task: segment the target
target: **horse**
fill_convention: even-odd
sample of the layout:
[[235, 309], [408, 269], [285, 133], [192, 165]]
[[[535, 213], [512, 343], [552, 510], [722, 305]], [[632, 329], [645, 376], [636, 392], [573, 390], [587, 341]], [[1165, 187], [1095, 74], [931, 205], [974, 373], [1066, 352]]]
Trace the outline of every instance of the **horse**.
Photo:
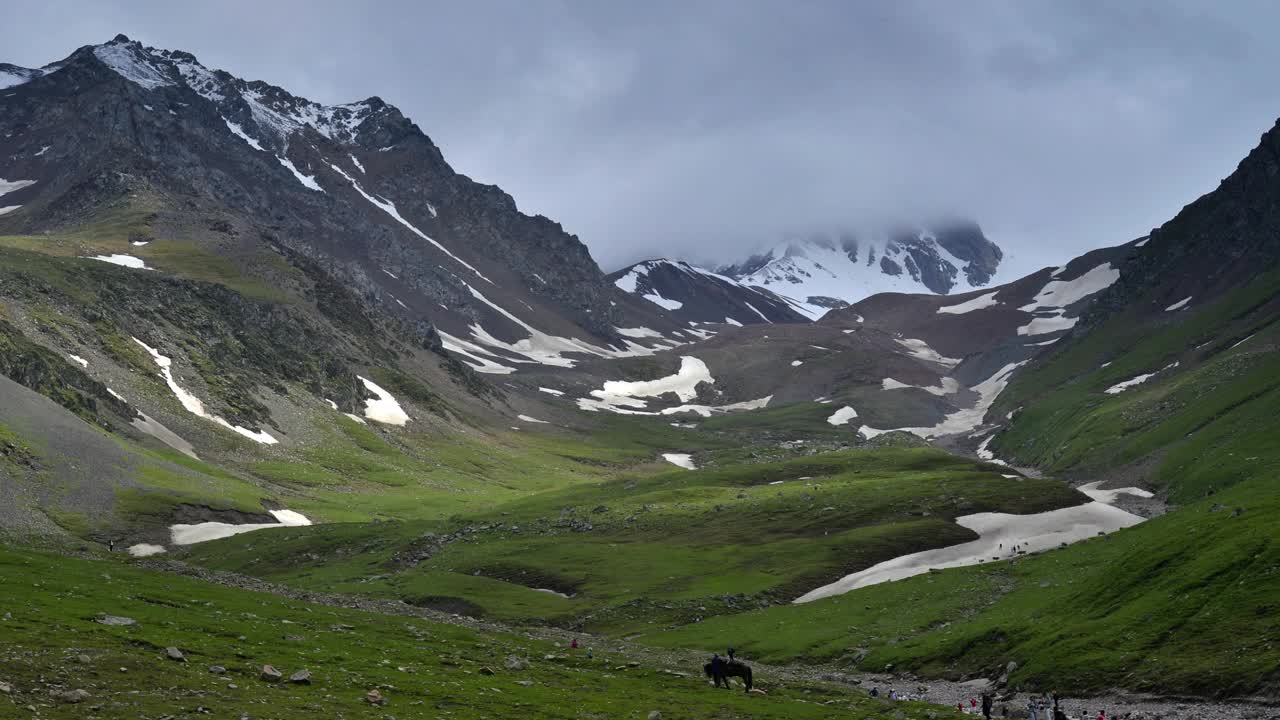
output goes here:
[[712, 678], [716, 687], [720, 686], [722, 681], [725, 689], [730, 689], [729, 677], [741, 677], [745, 683], [746, 691], [750, 692], [753, 686], [752, 671], [750, 667], [743, 663], [736, 660], [732, 662], [724, 662], [720, 664], [720, 669], [718, 673], [714, 669], [713, 663], [709, 662], [704, 665], [704, 671], [707, 677]]

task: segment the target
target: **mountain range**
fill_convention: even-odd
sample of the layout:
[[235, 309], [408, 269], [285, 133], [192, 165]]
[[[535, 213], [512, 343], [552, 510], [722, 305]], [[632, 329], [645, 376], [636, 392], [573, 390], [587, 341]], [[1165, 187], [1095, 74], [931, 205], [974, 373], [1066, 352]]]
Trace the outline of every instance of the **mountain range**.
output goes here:
[[[28, 613], [45, 591], [0, 583], [0, 604], [13, 611], [19, 655], [0, 654], [0, 686], [16, 678], [22, 707], [66, 657], [102, 652], [103, 718], [170, 707], [164, 688], [202, 688], [201, 705], [229, 712], [242, 697], [208, 683], [207, 665], [280, 662], [265, 651], [328, 667], [317, 687], [352, 715], [371, 702], [349, 695], [352, 682], [446, 707], [455, 703], [404, 683], [405, 668], [382, 658], [350, 658], [360, 677], [338, 681], [338, 651], [278, 637], [277, 618], [321, 636], [356, 622], [401, 629], [400, 611], [466, 627], [466, 643], [435, 624], [387, 642], [438, 642], [442, 673], [469, 688], [463, 702], [533, 691], [507, 678], [523, 673], [550, 688], [592, 682], [611, 689], [592, 712], [639, 712], [616, 676], [637, 676], [713, 715], [680, 672], [584, 661], [542, 645], [533, 657], [487, 649], [512, 625], [601, 636], [596, 648], [625, 642], [649, 664], [734, 641], [754, 661], [977, 683], [1003, 693], [1057, 688], [1220, 698], [1275, 697], [1280, 566], [1275, 485], [1280, 379], [1280, 126], [1271, 128], [1230, 177], [1154, 231], [997, 285], [1003, 251], [969, 220], [795, 239], [724, 268], [658, 258], [605, 274], [580, 240], [551, 219], [523, 214], [507, 193], [456, 172], [420, 127], [379, 97], [329, 107], [120, 36], [39, 69], [0, 65], [0, 550], [0, 566], [38, 568], [62, 601]], [[242, 645], [161, 617], [267, 604], [244, 589], [368, 608], [371, 620], [313, 621], [321, 612], [272, 605], [273, 627], [236, 630], [258, 644]], [[838, 677], [771, 689], [764, 717], [825, 717], [817, 697], [875, 715], [896, 711]], [[200, 668], [161, 658], [166, 677], [133, 695], [115, 684], [155, 671], [153, 650], [187, 642], [202, 656]], [[1029, 515], [1034, 550], [976, 557], [962, 549], [1017, 530]], [[305, 683], [264, 690], [248, 677], [244, 694], [304, 713]], [[885, 573], [931, 551], [962, 558], [856, 588], [859, 573]], [[145, 593], [61, 583], [87, 572], [149, 588]], [[160, 613], [134, 630], [93, 617]], [[176, 600], [165, 590], [175, 569], [195, 575]], [[222, 583], [205, 607], [185, 597], [202, 583]], [[528, 717], [527, 707], [493, 703], [493, 717]], [[902, 705], [908, 718], [941, 710]]]

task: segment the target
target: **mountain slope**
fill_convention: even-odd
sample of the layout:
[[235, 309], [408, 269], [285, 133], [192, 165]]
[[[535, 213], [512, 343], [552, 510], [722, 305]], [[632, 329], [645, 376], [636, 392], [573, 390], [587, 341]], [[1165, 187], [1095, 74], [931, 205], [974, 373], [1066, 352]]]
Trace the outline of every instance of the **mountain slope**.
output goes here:
[[992, 281], [1003, 255], [1001, 249], [985, 237], [977, 223], [958, 221], [922, 228], [815, 236], [784, 243], [740, 263], [723, 266], [716, 271], [747, 285], [760, 286], [803, 302], [805, 312], [815, 320], [830, 309], [844, 306], [875, 294], [887, 292], [948, 294], [986, 286]]
[[640, 297], [668, 311], [672, 317], [690, 324], [715, 324], [724, 323], [738, 326], [761, 323], [807, 322], [808, 318], [797, 309], [798, 305], [793, 301], [763, 289], [744, 285], [730, 278], [695, 267], [684, 262], [660, 259], [641, 262], [611, 273], [608, 277], [619, 289]]
[[219, 255], [277, 246], [309, 258], [384, 313], [409, 319], [423, 345], [461, 351], [463, 360], [482, 372], [510, 373], [528, 364], [572, 365], [577, 357], [645, 353], [654, 340], [625, 338], [615, 328], [644, 325], [662, 333], [675, 327], [608, 283], [582, 244], [551, 220], [521, 214], [508, 194], [455, 173], [425, 134], [395, 108], [376, 98], [341, 106], [322, 106], [258, 81], [247, 82], [203, 67], [187, 53], [146, 48], [121, 36], [108, 44], [82, 48], [48, 70], [17, 73], [0, 110], [0, 152], [11, 158], [3, 168], [6, 213], [0, 217], [0, 232], [31, 234], [77, 228], [106, 206], [121, 205], [147, 219], [131, 247], [115, 249], [145, 262], [171, 240], [206, 230], [202, 246]]

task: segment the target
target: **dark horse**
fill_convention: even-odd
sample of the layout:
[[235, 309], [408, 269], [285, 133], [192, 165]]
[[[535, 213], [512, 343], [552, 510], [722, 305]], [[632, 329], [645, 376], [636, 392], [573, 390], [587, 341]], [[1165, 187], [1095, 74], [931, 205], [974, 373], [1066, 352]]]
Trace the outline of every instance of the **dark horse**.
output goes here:
[[724, 689], [730, 689], [729, 677], [739, 677], [743, 679], [748, 692], [752, 689], [753, 685], [751, 668], [742, 662], [735, 661], [720, 663], [719, 672], [715, 670], [713, 663], [709, 662], [704, 665], [704, 671], [707, 677], [712, 678], [717, 688], [723, 683]]

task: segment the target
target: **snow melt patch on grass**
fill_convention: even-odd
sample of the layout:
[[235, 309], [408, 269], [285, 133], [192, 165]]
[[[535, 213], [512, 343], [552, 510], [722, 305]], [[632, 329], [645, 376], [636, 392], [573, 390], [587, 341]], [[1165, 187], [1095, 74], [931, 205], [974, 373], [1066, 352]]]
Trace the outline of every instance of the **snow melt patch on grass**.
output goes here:
[[87, 259], [95, 260], [135, 269], [149, 269], [141, 258], [125, 254], [113, 254], [109, 255], [87, 256]]
[[[838, 581], [818, 588], [796, 599], [794, 603], [802, 603], [842, 594], [861, 587], [911, 577], [931, 570], [973, 565], [988, 561], [1012, 558], [1023, 552], [1029, 553], [1047, 550], [1135, 525], [1143, 521], [1141, 517], [1103, 503], [1095, 501], [1082, 505], [1034, 514], [980, 513], [957, 518], [956, 523], [977, 533], [980, 539], [957, 545], [900, 556], [846, 576]], [[1016, 552], [1012, 549], [1015, 544], [1020, 549]]]
[[664, 460], [685, 469], [692, 470], [698, 469], [692, 460], [690, 454], [684, 453], [664, 453], [662, 456]]
[[522, 414], [517, 416], [519, 420], [529, 423], [538, 424], [550, 424], [546, 421], [540, 420], [527, 415]]
[[999, 304], [995, 297], [998, 291], [994, 291], [958, 304], [939, 307], [937, 311], [938, 314], [963, 314]]
[[1144, 498], [1153, 498], [1154, 494], [1144, 489], [1136, 487], [1126, 487], [1110, 489], [1100, 489], [1101, 481], [1097, 481], [1080, 486], [1078, 490], [1095, 501], [1113, 505], [1119, 495], [1126, 494]]
[[165, 553], [166, 549], [164, 546], [145, 543], [139, 543], [128, 547], [127, 551], [133, 557], [147, 557], [159, 554]]
[[381, 423], [399, 426], [404, 426], [410, 418], [392, 395], [382, 388], [368, 379], [361, 376], [356, 376], [364, 385], [366, 389], [376, 395], [377, 399], [365, 399], [366, 406], [364, 413], [367, 418]]
[[857, 411], [849, 406], [844, 406], [827, 418], [826, 422], [831, 425], [838, 426], [847, 425], [849, 421], [857, 417]]
[[179, 400], [183, 407], [190, 413], [212, 421], [222, 426], [257, 442], [270, 445], [277, 444], [277, 440], [265, 431], [256, 432], [239, 426], [234, 426], [219, 416], [212, 415], [206, 412], [201, 400], [178, 385], [172, 374], [172, 362], [170, 358], [162, 355], [155, 349], [133, 336], [134, 342], [146, 349], [161, 370], [160, 374], [165, 380], [167, 385]]
[[1189, 296], [1165, 308], [1165, 312], [1171, 312], [1179, 310], [1183, 308], [1192, 300], [1193, 296]]
[[1125, 391], [1130, 388], [1143, 383], [1160, 373], [1174, 368], [1178, 366], [1180, 362], [1175, 362], [1165, 367], [1151, 373], [1142, 374], [1125, 381], [1116, 384], [1103, 391], [1107, 394], [1115, 395]]
[[269, 513], [276, 518], [277, 523], [260, 523], [234, 524], [219, 522], [209, 522], [194, 524], [177, 524], [170, 527], [171, 539], [174, 545], [187, 545], [210, 541], [249, 532], [266, 529], [272, 529], [312, 525], [311, 521], [300, 513], [289, 510], [273, 510]]

